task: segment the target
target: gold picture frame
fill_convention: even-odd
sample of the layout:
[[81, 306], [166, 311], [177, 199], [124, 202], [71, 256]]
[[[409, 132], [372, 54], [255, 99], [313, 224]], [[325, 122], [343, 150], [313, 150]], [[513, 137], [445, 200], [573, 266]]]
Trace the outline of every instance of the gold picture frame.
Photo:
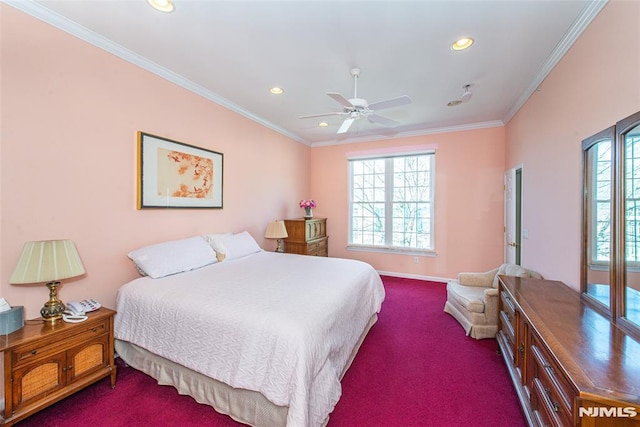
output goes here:
[[138, 132], [138, 168], [137, 209], [156, 208], [223, 208], [223, 154], [143, 132]]

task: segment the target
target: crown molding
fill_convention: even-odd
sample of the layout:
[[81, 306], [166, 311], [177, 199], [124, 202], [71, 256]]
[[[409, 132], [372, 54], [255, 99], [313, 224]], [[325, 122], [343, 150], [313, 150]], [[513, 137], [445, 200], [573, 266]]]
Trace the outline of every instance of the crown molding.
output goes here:
[[489, 121], [444, 127], [441, 127], [415, 131], [400, 132], [392, 136], [386, 135], [375, 136], [369, 135], [361, 137], [343, 139], [339, 140], [325, 141], [311, 143], [311, 147], [318, 147], [348, 144], [362, 142], [367, 142], [400, 138], [404, 138], [428, 135], [481, 129], [486, 128], [501, 127], [505, 125], [502, 121]]
[[305, 145], [309, 145], [308, 142], [280, 127], [255, 115], [223, 97], [169, 70], [106, 38], [31, 0], [0, 0], [0, 1], [74, 36], [141, 68], [157, 75], [164, 79], [180, 86], [206, 99], [222, 106], [264, 126]]
[[387, 135], [358, 137], [339, 140], [324, 141], [315, 143], [307, 140], [255, 115], [223, 97], [151, 61], [41, 5], [33, 0], [0, 0], [0, 1], [91, 44], [179, 86], [228, 109], [295, 141], [311, 147], [316, 147], [417, 136], [503, 126], [512, 119], [536, 90], [573, 44], [608, 2], [608, 0], [595, 0], [587, 4], [580, 15], [551, 54], [529, 87], [520, 97], [501, 121], [475, 123], [416, 131], [401, 132], [392, 136]]
[[531, 84], [515, 103], [502, 121], [506, 124], [513, 118], [526, 102], [529, 98], [538, 88], [550, 73], [579, 37], [609, 1], [610, 0], [595, 0], [588, 3], [561, 40], [547, 59], [547, 60]]

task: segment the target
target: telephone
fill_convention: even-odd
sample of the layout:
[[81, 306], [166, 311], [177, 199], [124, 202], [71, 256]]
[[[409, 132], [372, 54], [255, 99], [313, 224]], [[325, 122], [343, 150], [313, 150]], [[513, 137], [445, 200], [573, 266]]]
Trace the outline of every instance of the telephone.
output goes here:
[[86, 315], [87, 312], [98, 310], [102, 305], [93, 299], [88, 299], [80, 301], [68, 302], [66, 305], [66, 309], [63, 315], [63, 321], [71, 323], [78, 323], [87, 320], [88, 318]]

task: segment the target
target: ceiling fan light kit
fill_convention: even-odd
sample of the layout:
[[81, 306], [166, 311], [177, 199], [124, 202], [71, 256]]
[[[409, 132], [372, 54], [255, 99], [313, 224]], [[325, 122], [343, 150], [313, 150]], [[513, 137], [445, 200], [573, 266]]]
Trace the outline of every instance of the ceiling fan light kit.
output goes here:
[[470, 88], [471, 84], [467, 84], [463, 86], [464, 91], [461, 97], [461, 101], [464, 103], [468, 102], [471, 98], [472, 97], [472, 93], [470, 90]]
[[460, 99], [450, 101], [450, 102], [446, 105], [450, 107], [457, 106], [463, 103], [467, 103], [471, 99], [473, 95], [469, 88], [473, 85], [469, 83], [462, 86], [463, 90], [463, 93]]
[[396, 107], [412, 103], [411, 98], [405, 95], [369, 104], [367, 100], [362, 98], [358, 98], [357, 91], [357, 81], [361, 71], [359, 68], [352, 68], [351, 73], [354, 80], [354, 93], [353, 98], [349, 99], [338, 93], [329, 92], [326, 94], [342, 106], [342, 111], [301, 116], [300, 119], [322, 117], [336, 115], [343, 115], [347, 116], [338, 130], [336, 134], [341, 134], [346, 133], [354, 122], [364, 116], [369, 122], [381, 125], [387, 127], [394, 127], [401, 124], [394, 120], [375, 114], [375, 112], [384, 109]]

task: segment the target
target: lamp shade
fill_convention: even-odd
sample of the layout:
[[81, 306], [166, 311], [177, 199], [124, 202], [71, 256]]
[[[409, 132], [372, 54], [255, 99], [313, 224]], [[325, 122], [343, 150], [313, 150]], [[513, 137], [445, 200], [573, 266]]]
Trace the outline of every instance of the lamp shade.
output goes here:
[[13, 284], [39, 283], [57, 281], [68, 278], [79, 276], [85, 273], [85, 269], [82, 262], [75, 245], [72, 240], [49, 240], [47, 241], [34, 241], [25, 243], [21, 254], [9, 282]]
[[272, 239], [280, 239], [288, 237], [288, 234], [283, 220], [279, 220], [269, 223], [264, 237]]

